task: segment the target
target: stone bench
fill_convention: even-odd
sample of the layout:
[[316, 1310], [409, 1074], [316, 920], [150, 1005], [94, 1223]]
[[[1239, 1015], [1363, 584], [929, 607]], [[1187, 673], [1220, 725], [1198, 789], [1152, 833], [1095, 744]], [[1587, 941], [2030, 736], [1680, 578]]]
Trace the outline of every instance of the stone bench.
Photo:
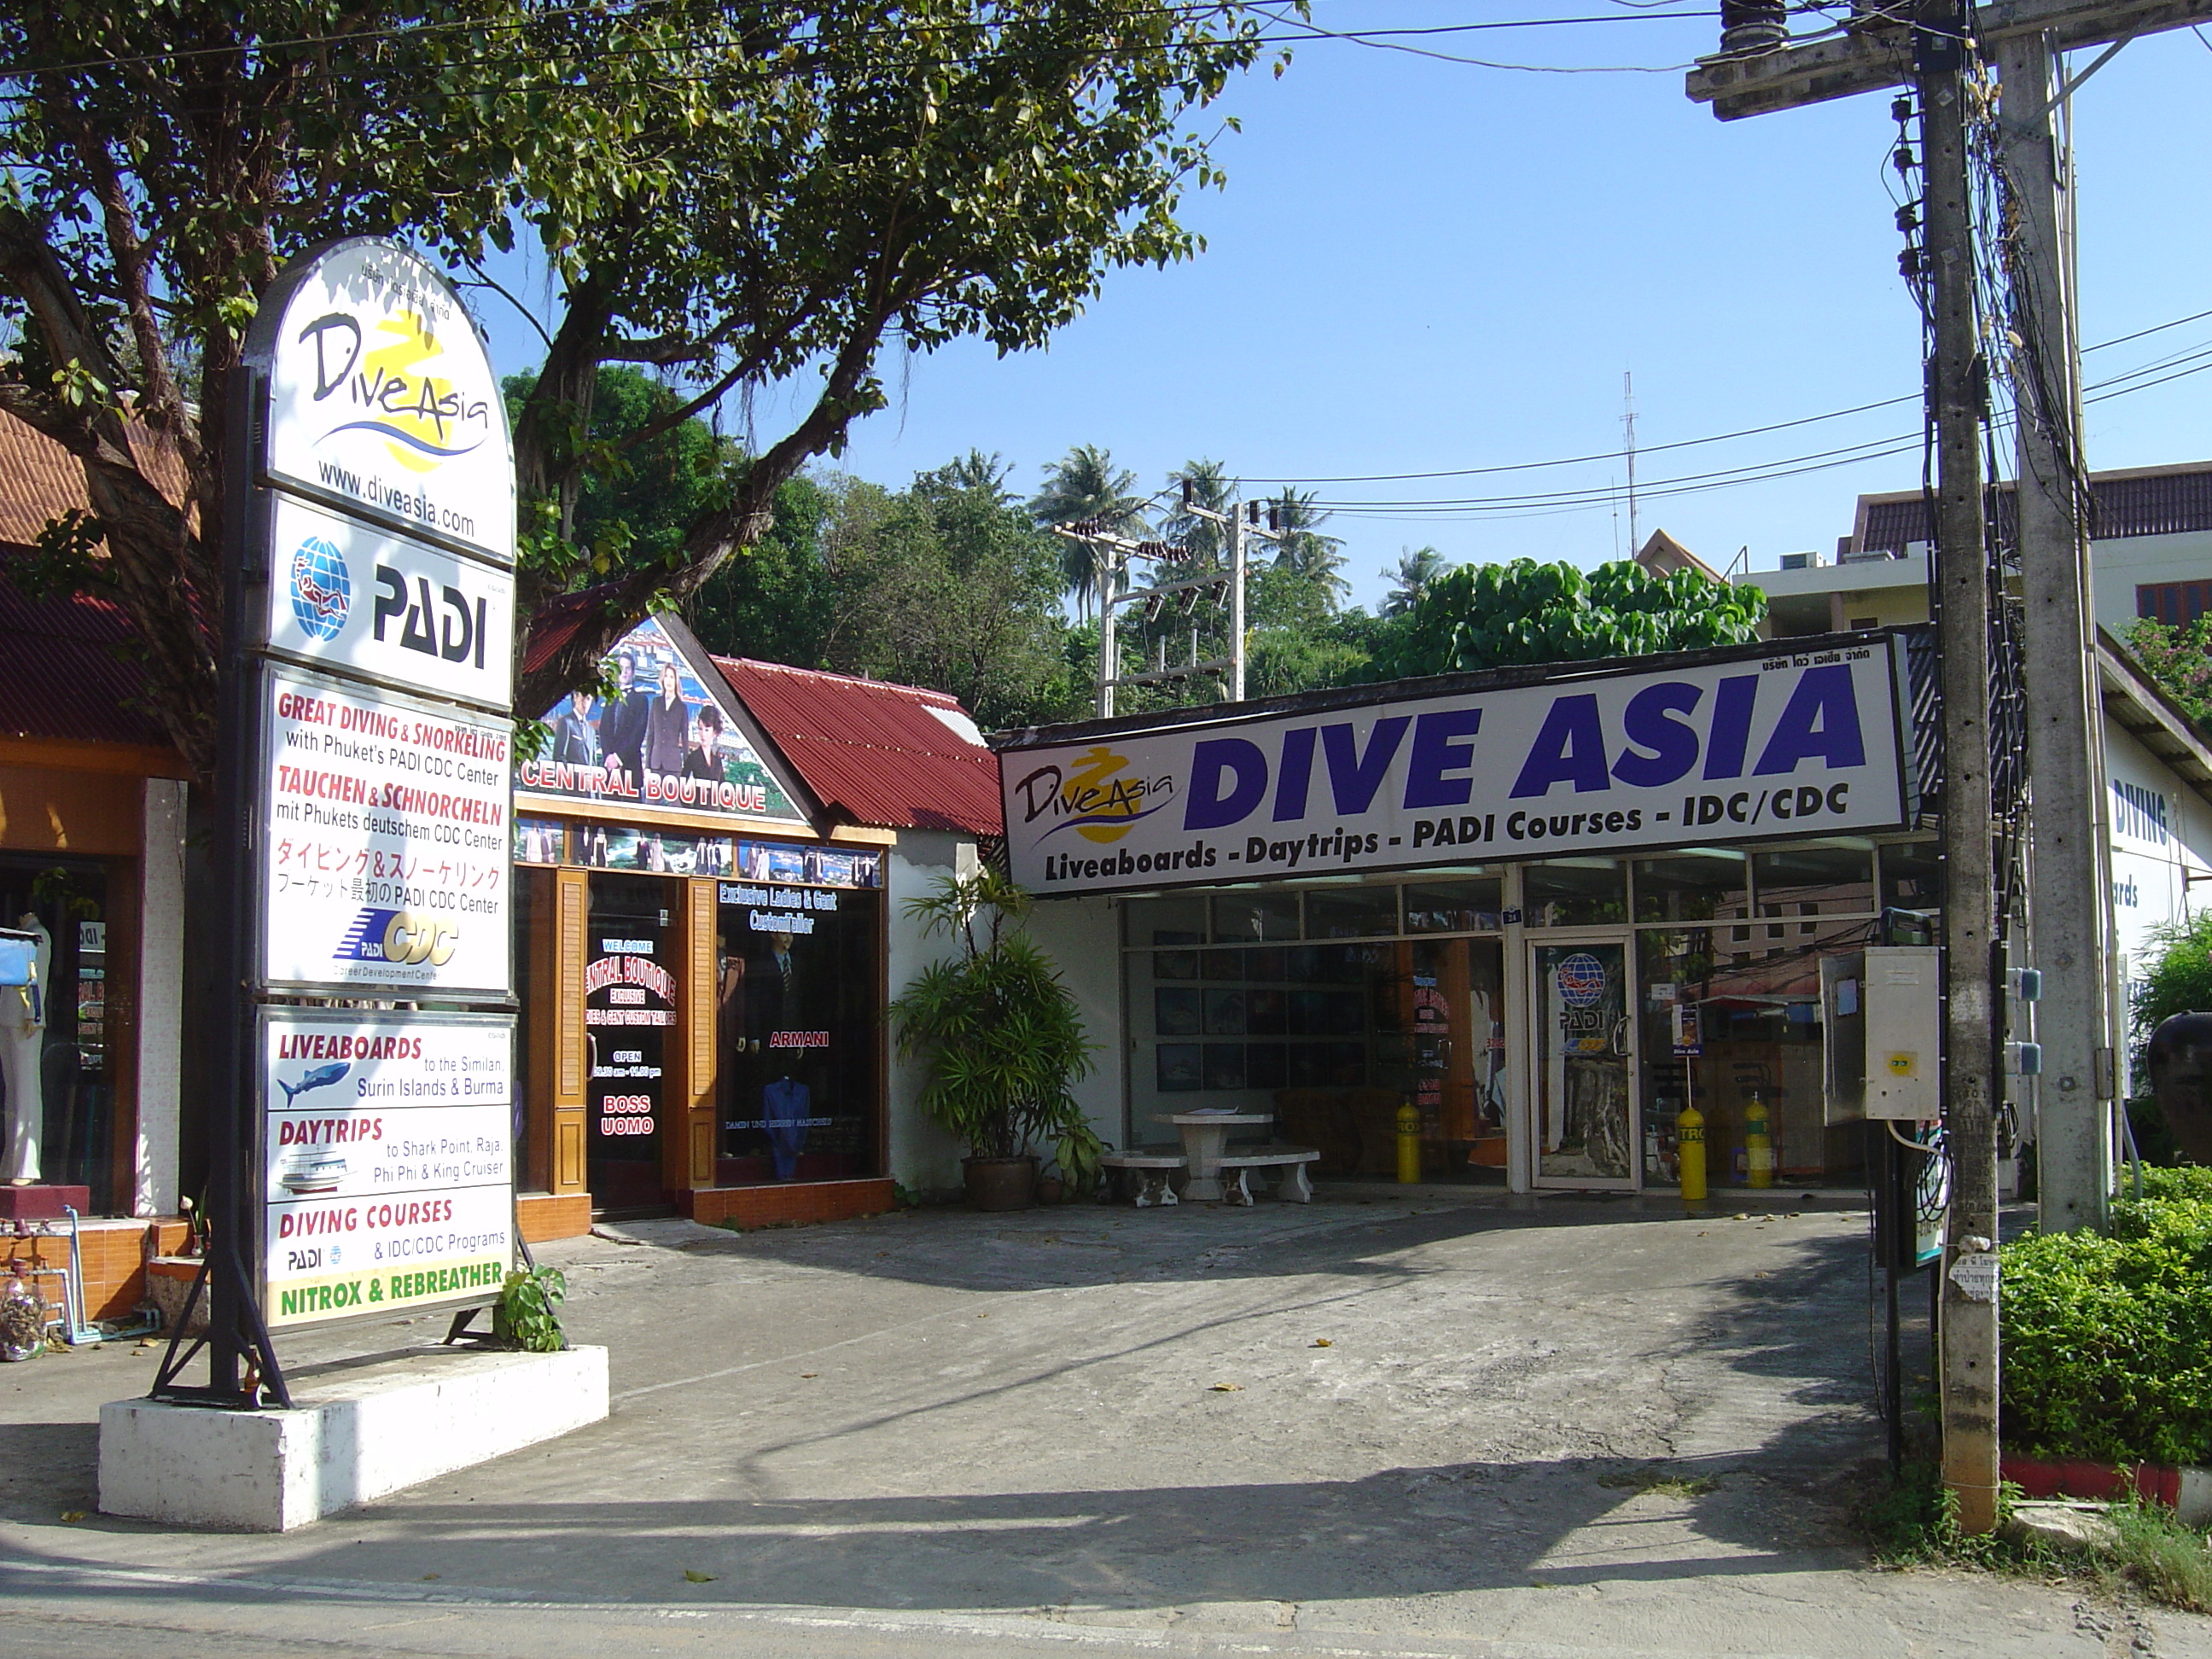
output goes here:
[[1313, 1194], [1305, 1166], [1318, 1160], [1320, 1154], [1316, 1148], [1276, 1144], [1246, 1146], [1231, 1146], [1224, 1149], [1219, 1164], [1224, 1185], [1224, 1203], [1250, 1205], [1255, 1198], [1247, 1180], [1249, 1170], [1275, 1167], [1282, 1171], [1273, 1194], [1279, 1201], [1310, 1203]]
[[1103, 1169], [1129, 1172], [1142, 1178], [1134, 1201], [1136, 1206], [1175, 1206], [1181, 1202], [1171, 1183], [1172, 1174], [1188, 1168], [1188, 1158], [1181, 1150], [1170, 1147], [1141, 1147], [1125, 1152], [1103, 1152], [1099, 1160]]

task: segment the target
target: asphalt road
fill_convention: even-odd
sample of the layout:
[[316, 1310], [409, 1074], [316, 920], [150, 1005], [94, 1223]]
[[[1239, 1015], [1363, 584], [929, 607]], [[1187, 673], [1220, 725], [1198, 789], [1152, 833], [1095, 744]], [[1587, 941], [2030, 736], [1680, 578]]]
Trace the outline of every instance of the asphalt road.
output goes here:
[[[1869, 1568], [1848, 1517], [1881, 1449], [1870, 1406], [1863, 1214], [1792, 1194], [1695, 1220], [1663, 1200], [1595, 1200], [1383, 1188], [1245, 1211], [1071, 1208], [1000, 1218], [939, 1211], [740, 1237], [668, 1221], [545, 1250], [571, 1274], [571, 1335], [611, 1347], [616, 1402], [610, 1421], [281, 1537], [174, 1532], [92, 1515], [98, 1404], [144, 1389], [152, 1353], [110, 1348], [0, 1368], [0, 1654], [585, 1656], [611, 1653], [843, 1656], [1068, 1651], [1680, 1659], [1692, 1654], [1823, 1659], [2212, 1654], [2212, 1620], [2101, 1603], [2075, 1585]], [[286, 1361], [305, 1373], [373, 1338], [291, 1340]], [[374, 1331], [395, 1346], [440, 1334], [428, 1319]]]

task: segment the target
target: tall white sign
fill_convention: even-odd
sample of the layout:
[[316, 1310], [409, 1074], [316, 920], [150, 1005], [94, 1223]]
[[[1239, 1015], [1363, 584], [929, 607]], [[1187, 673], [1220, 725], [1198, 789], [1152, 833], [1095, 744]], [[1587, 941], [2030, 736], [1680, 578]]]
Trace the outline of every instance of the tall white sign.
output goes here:
[[1896, 829], [1905, 822], [1908, 797], [1900, 709], [1901, 646], [1890, 641], [1658, 667], [1562, 672], [1542, 682], [1185, 722], [1006, 749], [999, 756], [1012, 877], [1040, 896], [1324, 876], [1346, 872]]

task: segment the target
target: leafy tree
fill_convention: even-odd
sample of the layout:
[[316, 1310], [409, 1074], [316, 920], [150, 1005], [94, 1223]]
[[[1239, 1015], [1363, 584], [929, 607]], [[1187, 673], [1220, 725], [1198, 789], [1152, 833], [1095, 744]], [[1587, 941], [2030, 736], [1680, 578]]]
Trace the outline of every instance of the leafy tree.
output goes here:
[[1601, 565], [1587, 574], [1565, 563], [1541, 564], [1524, 559], [1501, 565], [1460, 567], [1437, 579], [1377, 646], [1376, 670], [1381, 678], [1410, 677], [1523, 664], [1574, 661], [1747, 643], [1753, 639], [1765, 610], [1765, 596], [1755, 587], [1715, 582], [1686, 569], [1662, 579], [1626, 561]]
[[710, 649], [928, 687], [957, 696], [986, 727], [1070, 717], [1082, 697], [1064, 648], [1057, 549], [1003, 489], [1003, 468], [975, 453], [917, 477], [909, 489], [894, 493], [868, 482], [832, 476], [793, 481], [779, 501], [778, 524], [747, 556], [727, 562], [685, 607], [690, 624]]
[[2179, 629], [2148, 617], [2137, 622], [2127, 631], [2127, 643], [2148, 675], [2194, 723], [2212, 732], [2212, 617], [2207, 617]]
[[[672, 551], [635, 547], [600, 580], [573, 636], [518, 679], [518, 703], [540, 708], [595, 675], [606, 647], [655, 603], [693, 594], [729, 555], [769, 532], [780, 489], [885, 399], [877, 362], [887, 342], [922, 351], [969, 336], [1008, 352], [1036, 347], [1079, 312], [1109, 267], [1183, 259], [1198, 244], [1176, 217], [1182, 190], [1220, 182], [1206, 143], [1184, 126], [1260, 49], [1243, 0], [1164, 8], [1143, 0], [834, 0], [805, 8], [763, 0], [672, 0], [649, 7], [540, 7], [514, 0], [443, 0], [341, 11], [283, 0], [52, 6], [7, 0], [0, 26], [11, 92], [0, 223], [0, 295], [21, 341], [0, 373], [0, 404], [79, 459], [96, 521], [72, 542], [77, 580], [106, 585], [131, 616], [145, 658], [151, 706], [196, 768], [212, 761], [216, 669], [208, 619], [222, 615], [228, 397], [246, 328], [283, 263], [328, 236], [394, 233], [466, 270], [522, 238], [543, 252], [556, 299], [545, 360], [515, 423], [528, 532], [517, 595], [526, 618], [594, 572], [569, 541], [597, 457], [590, 435], [603, 365], [638, 364], [667, 375], [685, 399], [630, 436], [635, 447], [726, 398], [775, 391], [798, 415], [735, 469]], [[161, 489], [164, 447], [182, 465], [184, 506]]]
[[[1094, 445], [1079, 445], [1047, 467], [1044, 484], [1028, 507], [1037, 525], [1044, 526], [1069, 526], [1088, 521], [1106, 531], [1132, 534], [1143, 527], [1145, 501], [1130, 492], [1137, 482], [1134, 472], [1115, 465], [1109, 451]], [[1085, 614], [1097, 598], [1097, 574], [1095, 551], [1085, 543], [1061, 537], [1060, 553], [1065, 590], [1076, 597], [1079, 613]]]
[[2174, 1014], [2212, 1010], [2212, 910], [2200, 910], [2184, 921], [2160, 925], [2151, 936], [2156, 953], [2142, 969], [2131, 1010], [2139, 1057], [2138, 1071], [2145, 1075], [2141, 1053], [2159, 1024]]
[[1379, 614], [1387, 619], [1410, 613], [1429, 587], [1451, 568], [1443, 556], [1434, 546], [1425, 546], [1416, 551], [1402, 552], [1394, 570], [1386, 568], [1381, 574], [1392, 582], [1392, 587], [1381, 605]]

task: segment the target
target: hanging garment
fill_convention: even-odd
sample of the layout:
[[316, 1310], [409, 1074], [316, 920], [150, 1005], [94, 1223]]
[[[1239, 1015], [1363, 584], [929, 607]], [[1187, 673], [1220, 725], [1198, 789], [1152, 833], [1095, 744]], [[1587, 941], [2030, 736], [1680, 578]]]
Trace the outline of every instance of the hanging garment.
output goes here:
[[780, 1180], [791, 1180], [805, 1143], [811, 1109], [811, 1089], [805, 1084], [787, 1077], [775, 1079], [764, 1087], [763, 1096], [763, 1120], [769, 1142], [775, 1177]]

